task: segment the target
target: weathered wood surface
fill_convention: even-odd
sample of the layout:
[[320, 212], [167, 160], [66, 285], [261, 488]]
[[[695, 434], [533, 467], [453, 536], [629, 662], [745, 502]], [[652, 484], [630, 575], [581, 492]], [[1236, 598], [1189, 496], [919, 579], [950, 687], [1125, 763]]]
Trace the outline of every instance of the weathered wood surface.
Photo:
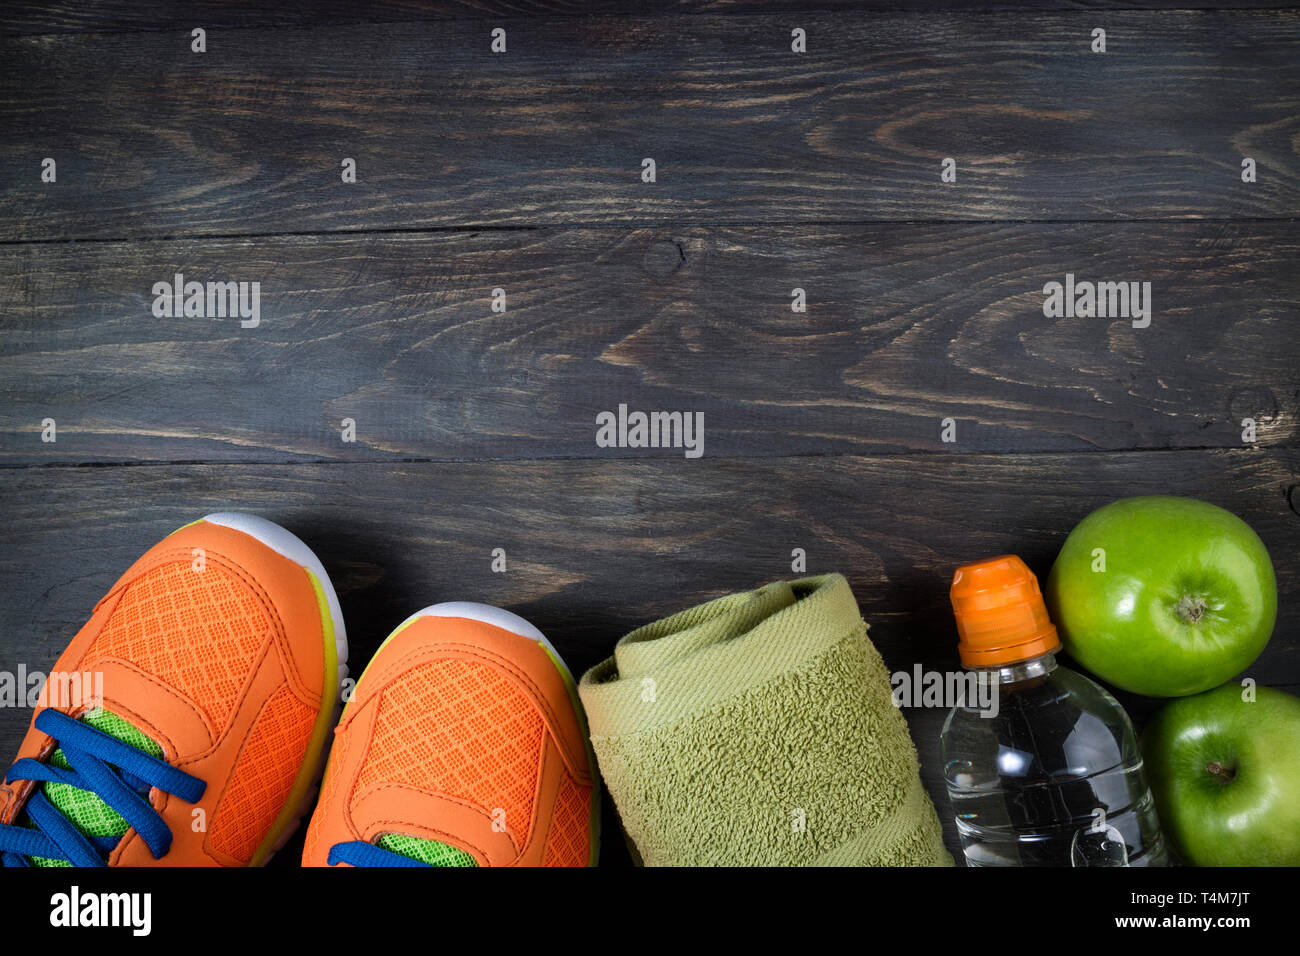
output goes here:
[[[175, 30], [186, 32], [196, 26], [223, 29], [235, 27], [304, 27], [350, 23], [400, 23], [447, 19], [523, 19], [626, 14], [632, 5], [638, 15], [721, 14], [769, 14], [786, 17], [794, 23], [809, 12], [893, 12], [904, 6], [896, 0], [812, 0], [793, 4], [786, 0], [642, 0], [634, 5], [622, 0], [368, 0], [363, 6], [352, 0], [313, 0], [309, 3], [269, 4], [255, 0], [196, 0], [180, 5], [162, 0], [54, 0], [9, 0], [0, 14], [0, 35]], [[1286, 9], [1297, 4], [1264, 0], [910, 0], [905, 9], [941, 15], [961, 11], [1086, 11], [1100, 16], [1115, 9]]]
[[[507, 23], [508, 53], [492, 54], [487, 23], [467, 20], [213, 31], [205, 54], [194, 54], [186, 31], [11, 37], [0, 45], [0, 240], [112, 238], [555, 224], [853, 222], [887, 220], [1072, 220], [1228, 217], [1287, 219], [1300, 215], [1300, 11], [1113, 11], [1105, 14], [1109, 53], [1089, 52], [1094, 13], [821, 12], [798, 17], [812, 42], [805, 55], [790, 52], [791, 16], [568, 17]], [[1241, 182], [1242, 157], [1258, 162], [1258, 182]], [[940, 182], [941, 160], [957, 160], [957, 183]], [[39, 179], [44, 157], [57, 159], [58, 182]], [[358, 183], [341, 182], [342, 159], [356, 159]], [[656, 160], [657, 182], [641, 182], [642, 160]]]
[[[1240, 447], [1243, 418], [1253, 418], [1261, 445], [1296, 444], [1299, 407], [1300, 226], [1293, 223], [1124, 223], [578, 230], [78, 244], [22, 244], [0, 248], [0, 461], [12, 463], [197, 460], [544, 458], [683, 454], [665, 450], [596, 448], [596, 414], [618, 409], [703, 411], [707, 456]], [[179, 271], [188, 279], [260, 281], [260, 326], [245, 330], [236, 318], [154, 318], [152, 287]], [[1138, 330], [1125, 318], [1045, 318], [1043, 286], [1069, 272], [1079, 279], [1151, 282], [1152, 324]], [[791, 311], [793, 288], [806, 290], [807, 313]], [[44, 419], [56, 420], [57, 442], [41, 442]], [[956, 442], [942, 442], [941, 420], [954, 418]], [[343, 419], [356, 420], [356, 442], [341, 441]], [[491, 311], [494, 288], [505, 290], [506, 313]]]

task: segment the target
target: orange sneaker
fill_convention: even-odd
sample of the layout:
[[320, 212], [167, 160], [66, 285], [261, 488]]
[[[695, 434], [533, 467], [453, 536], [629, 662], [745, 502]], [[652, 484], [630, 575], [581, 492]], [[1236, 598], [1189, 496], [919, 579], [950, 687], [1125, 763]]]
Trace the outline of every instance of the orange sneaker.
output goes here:
[[404, 621], [383, 643], [358, 682], [338, 726], [320, 801], [309, 826], [303, 856], [304, 865], [405, 866], [594, 866], [598, 850], [599, 803], [594, 762], [573, 678], [557, 653], [535, 627], [510, 612], [480, 604], [457, 602], [428, 607]]
[[[54, 667], [28, 733], [0, 791], [0, 852], [6, 865], [262, 865], [286, 840], [311, 802], [340, 697], [338, 687], [346, 671], [347, 644], [337, 598], [320, 561], [298, 538], [271, 522], [247, 514], [212, 514], [177, 531], [145, 553], [99, 603]], [[92, 695], [64, 693], [90, 686]]]

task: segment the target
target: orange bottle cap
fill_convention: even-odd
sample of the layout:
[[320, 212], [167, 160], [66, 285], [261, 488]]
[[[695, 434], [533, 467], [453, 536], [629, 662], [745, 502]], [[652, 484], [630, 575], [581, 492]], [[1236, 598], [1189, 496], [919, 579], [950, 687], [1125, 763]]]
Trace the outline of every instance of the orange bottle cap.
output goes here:
[[1028, 660], [1059, 649], [1060, 645], [1056, 629], [1049, 618], [1036, 576], [1017, 555], [1003, 555], [959, 567], [954, 575], [950, 595], [960, 638], [958, 647], [963, 666], [979, 668], [1000, 667]]

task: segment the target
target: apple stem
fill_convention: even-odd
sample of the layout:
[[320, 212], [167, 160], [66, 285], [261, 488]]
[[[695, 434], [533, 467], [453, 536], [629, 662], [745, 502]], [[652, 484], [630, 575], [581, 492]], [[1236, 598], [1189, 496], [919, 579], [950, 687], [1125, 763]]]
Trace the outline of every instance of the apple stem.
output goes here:
[[1235, 773], [1230, 769], [1223, 766], [1217, 762], [1212, 762], [1207, 765], [1206, 770], [1211, 774], [1220, 777], [1224, 783], [1230, 783], [1235, 777]]

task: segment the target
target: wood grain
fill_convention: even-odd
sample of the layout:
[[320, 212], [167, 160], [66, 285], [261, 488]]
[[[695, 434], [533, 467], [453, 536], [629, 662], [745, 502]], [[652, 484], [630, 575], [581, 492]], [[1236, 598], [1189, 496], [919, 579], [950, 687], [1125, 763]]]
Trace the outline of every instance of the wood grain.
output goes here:
[[[1098, 225], [882, 225], [869, 227], [579, 230], [10, 246], [0, 251], [0, 459], [10, 464], [169, 460], [247, 461], [676, 456], [682, 451], [596, 448], [596, 414], [619, 408], [704, 412], [707, 456], [984, 451], [1012, 452], [1242, 445], [1242, 418], [1253, 417], [1261, 445], [1295, 445], [1300, 404], [1300, 341], [1293, 327], [1300, 302], [1300, 227], [1292, 223]], [[261, 326], [242, 330], [237, 319], [153, 318], [151, 287], [180, 271], [188, 278], [261, 281]], [[1081, 278], [1151, 281], [1154, 307], [1149, 329], [1119, 318], [1044, 318], [1042, 286], [1069, 271]], [[41, 442], [41, 422], [51, 416], [58, 423], [57, 443]], [[809, 311], [792, 313], [790, 289], [805, 288]], [[941, 442], [941, 418], [956, 420], [956, 442]], [[492, 289], [505, 289], [507, 312], [492, 313]], [[341, 421], [357, 422], [357, 442], [341, 441]]]
[[[557, 224], [843, 222], [894, 220], [1070, 220], [1229, 217], [1289, 219], [1300, 212], [1300, 11], [1116, 11], [1106, 14], [1110, 53], [1088, 52], [1094, 13], [812, 13], [800, 18], [814, 41], [807, 55], [790, 53], [790, 16], [572, 17], [510, 22], [508, 55], [491, 54], [485, 23], [464, 20], [219, 31], [201, 56], [190, 52], [187, 32], [10, 37], [0, 52], [0, 240], [110, 238]], [[48, 155], [58, 160], [58, 183], [41, 184], [39, 164]], [[1259, 163], [1258, 183], [1240, 182], [1243, 155]], [[340, 182], [342, 158], [357, 159], [359, 182]], [[958, 182], [939, 182], [944, 157], [958, 161]], [[657, 183], [639, 180], [644, 157], [657, 160]]]
[[[1174, 493], [1204, 498], [1236, 511], [1258, 531], [1277, 563], [1281, 613], [1273, 640], [1249, 673], [1265, 684], [1300, 692], [1300, 569], [1291, 558], [1300, 524], [1300, 449], [1257, 450], [1013, 456], [916, 456], [677, 461], [595, 461], [25, 468], [0, 470], [0, 496], [7, 504], [6, 546], [0, 554], [0, 668], [48, 669], [99, 597], [141, 552], [176, 527], [202, 514], [231, 508], [256, 512], [285, 524], [318, 552], [338, 589], [349, 631], [354, 669], [363, 665], [385, 634], [412, 610], [439, 600], [472, 599], [508, 607], [541, 626], [576, 672], [606, 657], [619, 636], [643, 623], [719, 595], [791, 576], [791, 549], [806, 548], [810, 574], [839, 569], [849, 577], [875, 642], [891, 669], [957, 667], [947, 588], [954, 566], [990, 554], [1015, 551], [1044, 576], [1066, 533], [1085, 513], [1111, 499], [1139, 493]], [[942, 712], [906, 710], [931, 796], [946, 810], [936, 751]], [[13, 753], [31, 715], [23, 709], [0, 709], [0, 751]], [[1121, 693], [1120, 697], [1140, 724], [1159, 702]], [[490, 571], [491, 550], [506, 549], [508, 571]]]
[[[632, 6], [638, 15], [725, 14], [767, 13], [785, 16], [794, 22], [811, 12], [896, 11], [902, 5], [896, 0], [806, 0], [794, 6], [787, 0], [643, 0], [633, 5], [624, 0], [370, 0], [362, 7], [353, 0], [314, 0], [310, 3], [269, 4], [255, 0], [192, 0], [182, 6], [162, 0], [8, 0], [0, 14], [0, 36], [58, 33], [188, 30], [198, 25], [208, 29], [298, 27], [347, 23], [402, 23], [446, 19], [561, 17], [626, 14]], [[905, 5], [908, 10], [932, 12], [1015, 10], [1042, 11], [1081, 10], [1100, 12], [1116, 9], [1270, 9], [1295, 7], [1294, 3], [1259, 0], [913, 0]]]

